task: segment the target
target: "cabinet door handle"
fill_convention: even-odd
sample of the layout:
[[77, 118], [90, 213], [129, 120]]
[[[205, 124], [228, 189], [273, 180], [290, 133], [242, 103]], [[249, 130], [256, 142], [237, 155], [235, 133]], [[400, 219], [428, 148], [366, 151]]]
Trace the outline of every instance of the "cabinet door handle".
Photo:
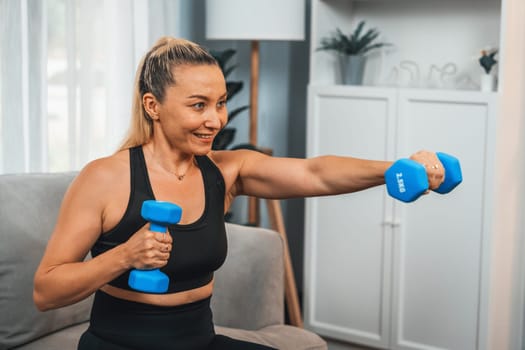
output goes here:
[[392, 228], [395, 228], [401, 226], [401, 222], [396, 220], [397, 221], [388, 220], [384, 220], [386, 221], [382, 222], [382, 226], [388, 226]]

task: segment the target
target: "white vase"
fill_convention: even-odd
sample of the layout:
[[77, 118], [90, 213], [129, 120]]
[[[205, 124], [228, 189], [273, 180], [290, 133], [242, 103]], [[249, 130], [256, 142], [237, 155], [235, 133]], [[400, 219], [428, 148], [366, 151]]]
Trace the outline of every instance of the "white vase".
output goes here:
[[484, 92], [490, 92], [494, 91], [495, 79], [494, 75], [488, 74], [483, 74], [481, 75], [480, 84], [480, 90]]

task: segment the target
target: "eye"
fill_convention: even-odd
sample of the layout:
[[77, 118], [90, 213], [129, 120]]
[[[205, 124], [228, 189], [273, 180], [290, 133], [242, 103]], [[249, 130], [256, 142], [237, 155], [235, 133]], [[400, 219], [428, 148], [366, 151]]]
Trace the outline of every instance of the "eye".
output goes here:
[[217, 107], [221, 108], [226, 106], [227, 101], [226, 100], [222, 100], [217, 103]]
[[203, 102], [200, 102], [193, 104], [192, 107], [199, 110], [204, 108], [205, 107], [205, 103]]

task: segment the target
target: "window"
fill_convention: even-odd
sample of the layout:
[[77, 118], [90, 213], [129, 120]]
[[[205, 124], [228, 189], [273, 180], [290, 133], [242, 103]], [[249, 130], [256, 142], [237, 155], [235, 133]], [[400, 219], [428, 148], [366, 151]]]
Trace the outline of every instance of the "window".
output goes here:
[[135, 70], [139, 59], [160, 35], [178, 35], [172, 20], [178, 12], [179, 2], [167, 0], [0, 0], [0, 173], [57, 171], [78, 170], [91, 160], [111, 153], [116, 150], [128, 127]]

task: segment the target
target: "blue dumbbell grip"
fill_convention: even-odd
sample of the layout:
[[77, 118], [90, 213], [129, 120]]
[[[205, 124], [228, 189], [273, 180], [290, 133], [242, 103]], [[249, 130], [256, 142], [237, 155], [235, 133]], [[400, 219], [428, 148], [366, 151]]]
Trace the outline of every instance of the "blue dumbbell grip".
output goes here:
[[[153, 200], [147, 200], [143, 202], [140, 215], [150, 223], [149, 230], [155, 232], [166, 233], [168, 229], [168, 225], [178, 223], [181, 217], [182, 209], [178, 206], [172, 203]], [[163, 293], [167, 292], [169, 285], [169, 277], [158, 269], [144, 270], [135, 269], [130, 272], [128, 283], [131, 288], [141, 291], [151, 293]]]
[[[168, 290], [169, 284], [169, 279], [167, 275], [162, 272], [158, 269], [144, 270], [135, 269], [130, 272], [128, 283], [133, 289], [144, 292], [151, 293], [164, 293]], [[154, 223], [156, 222], [150, 222], [150, 231], [157, 232], [166, 233], [167, 229], [165, 225]]]
[[[429, 185], [426, 172], [424, 166], [410, 159], [398, 159], [385, 173], [385, 179], [389, 195], [403, 202], [411, 202], [415, 200], [428, 189]], [[445, 181], [434, 191], [441, 194], [447, 193], [451, 191], [462, 182], [462, 174], [460, 164], [458, 159], [450, 155], [441, 152], [435, 153], [443, 165], [445, 172]]]
[[154, 222], [150, 222], [150, 225], [149, 230], [155, 232], [166, 233], [167, 229], [167, 227], [166, 226], [162, 224], [158, 224]]

